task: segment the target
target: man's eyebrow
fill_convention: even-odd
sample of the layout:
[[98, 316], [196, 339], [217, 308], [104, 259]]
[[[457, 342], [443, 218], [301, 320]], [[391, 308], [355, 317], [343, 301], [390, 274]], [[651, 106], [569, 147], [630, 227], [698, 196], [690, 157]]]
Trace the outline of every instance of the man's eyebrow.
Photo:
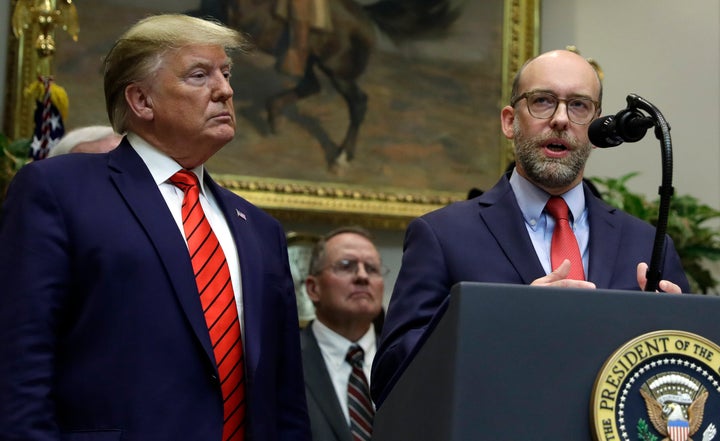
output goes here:
[[[532, 89], [525, 93], [531, 94], [529, 93], [546, 93], [551, 94], [559, 98], [559, 93], [558, 95], [555, 91], [548, 89]], [[565, 97], [567, 98], [564, 99], [571, 98], [584, 98], [592, 100], [595, 100], [590, 95], [579, 93], [572, 93]]]
[[[194, 61], [190, 64], [189, 69], [198, 68], [196, 67], [210, 68], [215, 67], [216, 63], [206, 59], [201, 58]], [[218, 65], [221, 68], [232, 68], [233, 62], [231, 58], [228, 58]]]

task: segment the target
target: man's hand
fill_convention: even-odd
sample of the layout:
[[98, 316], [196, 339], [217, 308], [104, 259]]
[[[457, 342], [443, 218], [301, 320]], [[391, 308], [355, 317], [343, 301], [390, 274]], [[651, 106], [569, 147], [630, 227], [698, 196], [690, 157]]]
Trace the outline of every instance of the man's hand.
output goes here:
[[591, 282], [581, 280], [567, 279], [571, 266], [571, 262], [567, 259], [565, 259], [562, 264], [549, 274], [543, 277], [537, 279], [532, 282], [530, 286], [552, 286], [557, 287], [572, 288], [595, 289], [596, 285]]
[[[637, 267], [637, 279], [640, 289], [644, 291], [647, 283], [647, 279], [646, 274], [647, 274], [648, 266], [645, 262], [640, 262]], [[677, 285], [669, 281], [665, 280], [661, 280], [658, 284], [658, 288], [662, 291], [655, 291], [658, 292], [674, 293], [678, 294], [681, 293], [681, 288]]]

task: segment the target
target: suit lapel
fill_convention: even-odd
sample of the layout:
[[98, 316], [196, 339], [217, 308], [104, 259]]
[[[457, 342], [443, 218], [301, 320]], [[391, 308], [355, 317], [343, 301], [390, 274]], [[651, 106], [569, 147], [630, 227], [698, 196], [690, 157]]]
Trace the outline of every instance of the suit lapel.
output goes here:
[[524, 224], [524, 219], [507, 178], [503, 177], [498, 184], [479, 198], [480, 209], [479, 215], [482, 219], [511, 264], [519, 274], [523, 283], [529, 284], [536, 279], [545, 275], [544, 271], [533, 246]]
[[301, 331], [302, 358], [307, 389], [313, 396], [320, 410], [325, 416], [327, 421], [339, 440], [351, 441], [351, 435], [343, 412], [340, 407], [334, 387], [328, 373], [323, 357], [310, 323]]
[[261, 294], [263, 293], [263, 277], [264, 271], [262, 267], [261, 248], [256, 236], [249, 233], [255, 220], [248, 216], [244, 208], [238, 204], [239, 199], [220, 187], [205, 170], [204, 177], [204, 183], [212, 192], [227, 222], [235, 243], [240, 264], [242, 292], [244, 333], [244, 346], [246, 370], [251, 373], [256, 371], [263, 348], [261, 342], [262, 310]]
[[588, 210], [588, 218], [590, 229], [590, 234], [588, 246], [590, 251], [589, 262], [588, 280], [593, 281], [598, 288], [609, 287], [612, 271], [607, 269], [615, 264], [618, 258], [617, 254], [620, 248], [621, 225], [616, 219], [614, 215], [616, 208], [607, 205], [590, 193], [589, 189], [585, 186], [585, 197]]
[[199, 298], [187, 249], [177, 225], [173, 219], [165, 201], [145, 164], [124, 138], [119, 147], [110, 153], [108, 162], [111, 179], [134, 215], [142, 226], [166, 270], [166, 275], [193, 330], [210, 360], [214, 359], [212, 347]]

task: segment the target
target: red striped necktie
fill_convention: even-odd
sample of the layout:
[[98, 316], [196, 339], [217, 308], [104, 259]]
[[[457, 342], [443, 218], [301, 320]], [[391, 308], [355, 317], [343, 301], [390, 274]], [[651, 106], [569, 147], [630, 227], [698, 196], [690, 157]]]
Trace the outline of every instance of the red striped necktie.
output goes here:
[[585, 280], [584, 270], [577, 240], [569, 222], [569, 209], [566, 203], [562, 197], [553, 196], [548, 201], [545, 208], [548, 213], [554, 218], [556, 222], [552, 237], [551, 246], [551, 260], [552, 270], [555, 270], [565, 259], [569, 259], [571, 263], [570, 273], [567, 278], [578, 280]]
[[199, 200], [199, 184], [195, 174], [186, 170], [181, 170], [171, 177], [170, 181], [184, 192], [184, 198], [182, 204], [182, 221], [201, 302], [212, 345], [221, 385], [224, 412], [223, 441], [240, 441], [245, 439], [245, 418], [246, 408], [244, 364], [240, 325], [228, 265], [221, 247], [206, 217]]
[[356, 345], [350, 347], [346, 356], [346, 361], [353, 367], [348, 382], [348, 406], [350, 418], [350, 428], [353, 441], [368, 441], [371, 439], [374, 410], [370, 397], [368, 383], [363, 370], [364, 352], [362, 348]]

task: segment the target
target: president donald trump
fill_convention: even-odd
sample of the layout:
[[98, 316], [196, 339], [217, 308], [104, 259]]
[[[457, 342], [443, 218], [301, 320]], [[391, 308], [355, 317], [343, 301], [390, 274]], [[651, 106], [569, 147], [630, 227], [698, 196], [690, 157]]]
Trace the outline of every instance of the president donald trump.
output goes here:
[[106, 106], [114, 130], [125, 135], [119, 146], [107, 154], [74, 154], [33, 162], [20, 170], [10, 187], [0, 219], [0, 440], [134, 440], [151, 441], [308, 440], [310, 436], [305, 402], [296, 307], [283, 230], [278, 222], [240, 197], [216, 185], [203, 164], [235, 136], [230, 50], [243, 49], [245, 42], [239, 33], [216, 23], [180, 15], [160, 15], [143, 19], [121, 36], [104, 61]]

